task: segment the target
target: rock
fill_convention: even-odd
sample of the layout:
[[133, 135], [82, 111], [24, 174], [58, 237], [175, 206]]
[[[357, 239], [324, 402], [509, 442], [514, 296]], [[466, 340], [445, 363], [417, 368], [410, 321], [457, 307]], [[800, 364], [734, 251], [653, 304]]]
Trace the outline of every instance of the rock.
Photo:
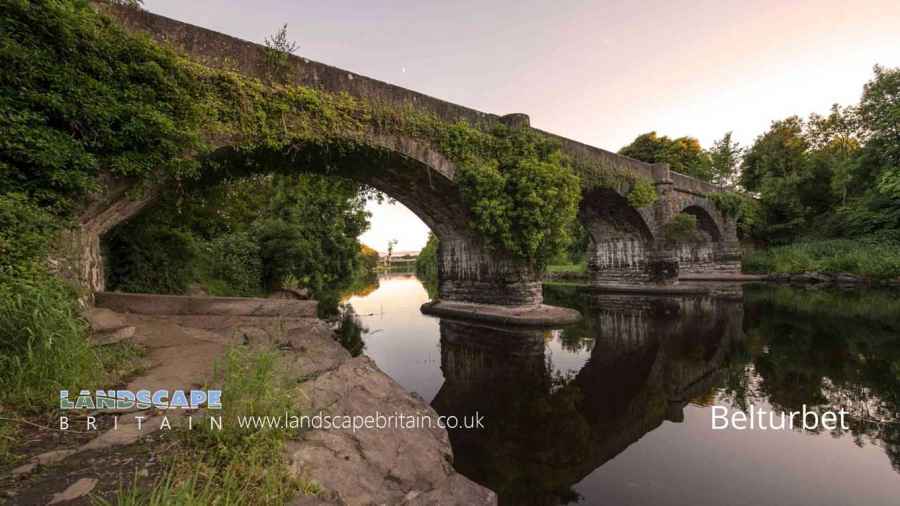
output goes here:
[[[160, 430], [161, 423], [164, 416], [157, 416], [150, 418], [145, 417], [141, 422], [140, 428], [136, 418], [138, 416], [144, 416], [143, 412], [130, 415], [122, 416], [119, 421], [118, 429], [110, 429], [105, 432], [96, 438], [81, 446], [77, 451], [80, 452], [91, 450], [103, 449], [115, 446], [122, 446], [129, 445], [139, 440], [140, 438]], [[174, 424], [174, 420], [181, 412], [175, 411], [167, 414], [170, 421]]]
[[847, 273], [835, 273], [833, 277], [834, 282], [840, 284], [859, 284], [864, 283], [864, 279], [862, 277]]
[[816, 272], [807, 272], [791, 276], [791, 282], [800, 283], [818, 284], [819, 283], [829, 283], [832, 279], [827, 275]]
[[109, 332], [126, 326], [126, 320], [124, 316], [116, 312], [109, 309], [96, 307], [89, 310], [86, 316], [90, 324], [92, 332], [96, 333]]
[[[429, 428], [409, 429], [394, 427], [353, 430], [312, 430], [303, 432], [299, 440], [288, 443], [287, 449], [292, 470], [299, 476], [317, 481], [327, 490], [334, 491], [342, 504], [471, 504], [495, 504], [497, 498], [488, 490], [458, 475], [452, 467], [452, 454], [447, 433], [435, 425]], [[374, 416], [377, 412], [386, 416], [399, 412], [408, 415], [428, 415], [437, 421], [437, 413], [428, 405], [408, 393], [397, 383], [377, 368], [368, 357], [362, 356], [344, 361], [338, 366], [303, 384], [297, 407], [300, 412], [314, 414]]]
[[447, 483], [441, 488], [418, 494], [412, 494], [401, 504], [412, 506], [459, 505], [476, 506], [480, 505], [489, 506], [497, 504], [498, 499], [495, 493], [486, 488], [476, 484], [467, 478], [457, 473], [451, 476]]
[[92, 346], [103, 346], [118, 343], [124, 340], [133, 338], [135, 334], [136, 328], [133, 326], [124, 326], [110, 331], [102, 332], [95, 332], [91, 337]]
[[29, 475], [34, 472], [37, 467], [37, 463], [30, 462], [12, 470], [11, 474], [14, 479], [18, 479], [23, 478]]
[[55, 504], [74, 500], [83, 497], [91, 492], [96, 487], [98, 480], [94, 478], [81, 478], [61, 493], [54, 494], [49, 504]]
[[310, 299], [311, 296], [308, 290], [304, 288], [295, 289], [289, 288], [274, 289], [268, 297], [274, 299], [283, 299], [306, 300]]
[[77, 451], [73, 449], [66, 450], [58, 450], [46, 452], [36, 456], [31, 459], [31, 462], [41, 465], [49, 465], [54, 464], [63, 460]]
[[204, 286], [197, 284], [191, 284], [188, 288], [186, 295], [193, 297], [205, 297], [209, 296], [209, 292]]

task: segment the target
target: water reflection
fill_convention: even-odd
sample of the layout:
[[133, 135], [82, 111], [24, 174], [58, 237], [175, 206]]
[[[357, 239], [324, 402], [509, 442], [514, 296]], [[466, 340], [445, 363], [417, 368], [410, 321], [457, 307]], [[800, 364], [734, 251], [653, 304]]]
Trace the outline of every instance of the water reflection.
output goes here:
[[496, 490], [505, 504], [557, 504], [569, 502], [580, 497], [571, 487], [664, 421], [683, 421], [682, 408], [694, 398], [706, 398], [720, 379], [718, 373], [735, 340], [740, 340], [740, 305], [699, 298], [671, 299], [597, 295], [589, 297], [589, 320], [579, 328], [563, 330], [561, 339], [571, 347], [575, 337], [591, 328], [594, 343], [588, 361], [577, 374], [555, 374], [544, 353], [542, 331], [489, 328], [458, 322], [441, 321], [441, 362], [445, 383], [432, 405], [440, 414], [481, 413], [490, 422], [484, 431], [450, 431], [457, 470]]
[[[428, 318], [408, 311], [428, 298], [420, 284], [413, 292], [407, 277], [403, 288], [388, 279], [366, 299], [353, 299], [354, 306], [383, 309], [364, 323], [387, 331], [365, 336], [367, 353], [406, 388], [420, 392], [440, 414], [467, 415], [478, 411], [487, 421], [485, 430], [449, 431], [458, 471], [498, 492], [502, 504], [556, 505], [581, 501], [585, 504], [893, 504], [900, 495], [898, 420], [900, 385], [900, 314], [893, 294], [834, 294], [783, 289], [754, 288], [713, 297], [647, 297], [589, 293], [570, 287], [544, 287], [547, 302], [579, 309], [587, 318], [577, 326], [550, 331], [507, 328]], [[796, 410], [803, 404], [820, 409], [847, 409], [853, 413], [850, 432], [825, 435], [785, 431], [711, 431], [710, 406]]]

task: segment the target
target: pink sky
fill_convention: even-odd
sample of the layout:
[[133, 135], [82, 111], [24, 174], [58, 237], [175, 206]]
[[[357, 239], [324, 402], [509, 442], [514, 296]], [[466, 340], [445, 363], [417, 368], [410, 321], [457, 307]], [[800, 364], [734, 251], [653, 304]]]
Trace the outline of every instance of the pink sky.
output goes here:
[[[879, 0], [855, 2], [821, 1], [662, 1], [600, 2], [508, 0], [498, 1], [335, 1], [258, 0], [251, 2], [217, 0], [145, 0], [145, 9], [259, 43], [286, 22], [290, 36], [300, 44], [298, 54], [460, 104], [496, 114], [523, 112], [530, 115], [533, 126], [614, 151], [641, 133], [653, 130], [668, 136], [696, 136], [705, 147], [731, 129], [740, 142], [747, 145], [775, 119], [826, 111], [832, 103], [856, 103], [873, 65], [900, 66], [900, 0]], [[372, 206], [372, 228], [361, 239], [381, 251], [390, 239], [398, 239], [397, 250], [418, 250], [424, 243], [427, 228], [399, 204], [392, 206]]]

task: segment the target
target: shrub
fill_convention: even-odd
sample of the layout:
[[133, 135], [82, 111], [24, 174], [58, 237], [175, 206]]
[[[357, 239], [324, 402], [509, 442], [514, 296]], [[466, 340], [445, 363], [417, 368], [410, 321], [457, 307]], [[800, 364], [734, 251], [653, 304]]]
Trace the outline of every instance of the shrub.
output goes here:
[[263, 269], [259, 245], [248, 232], [239, 232], [221, 236], [210, 241], [202, 247], [203, 255], [198, 259], [198, 263], [204, 266], [200, 269], [205, 272], [207, 287], [212, 295], [227, 296], [252, 296], [259, 295], [262, 290], [261, 282]]
[[157, 224], [145, 225], [139, 218], [133, 222], [117, 227], [107, 235], [105, 242], [108, 261], [107, 280], [109, 289], [138, 293], [184, 294], [195, 278], [195, 263], [198, 256], [198, 246], [192, 235], [184, 231]]
[[35, 261], [42, 261], [48, 253], [48, 245], [53, 233], [60, 227], [54, 216], [37, 206], [23, 194], [17, 193], [0, 195], [0, 273], [10, 273], [22, 270]]
[[697, 217], [688, 213], [679, 213], [670, 220], [664, 227], [664, 236], [669, 241], [679, 243], [693, 241], [698, 239], [697, 221]]
[[863, 238], [858, 240], [838, 239], [804, 242], [752, 252], [744, 256], [743, 267], [745, 272], [799, 273], [804, 272], [819, 272], [832, 273], [845, 272], [875, 279], [886, 279], [900, 276], [900, 245], [868, 238]]
[[627, 200], [630, 205], [635, 208], [639, 208], [646, 207], [655, 203], [658, 197], [655, 187], [650, 180], [642, 178], [637, 178], [627, 196]]

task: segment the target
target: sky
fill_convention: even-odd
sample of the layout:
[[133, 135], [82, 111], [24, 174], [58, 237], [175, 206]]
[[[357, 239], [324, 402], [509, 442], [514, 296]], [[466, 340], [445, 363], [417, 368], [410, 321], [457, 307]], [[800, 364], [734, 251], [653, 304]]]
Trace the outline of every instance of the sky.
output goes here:
[[[406, 0], [327, 1], [315, 0], [145, 0], [144, 9], [258, 43], [287, 23], [289, 37], [299, 43], [299, 55], [486, 112], [498, 114], [527, 113], [533, 126], [615, 152], [638, 135], [652, 130], [671, 137], [687, 135], [698, 138], [705, 148], [729, 130], [746, 146], [773, 121], [795, 114], [825, 113], [832, 103], [857, 103], [864, 83], [871, 77], [873, 64], [900, 67], [900, 0], [838, 1], [745, 0], [685, 1], [456, 0], [452, 1]], [[360, 239], [381, 252], [392, 238], [398, 240], [396, 251], [420, 250], [429, 229], [401, 204], [369, 204], [373, 226]]]

